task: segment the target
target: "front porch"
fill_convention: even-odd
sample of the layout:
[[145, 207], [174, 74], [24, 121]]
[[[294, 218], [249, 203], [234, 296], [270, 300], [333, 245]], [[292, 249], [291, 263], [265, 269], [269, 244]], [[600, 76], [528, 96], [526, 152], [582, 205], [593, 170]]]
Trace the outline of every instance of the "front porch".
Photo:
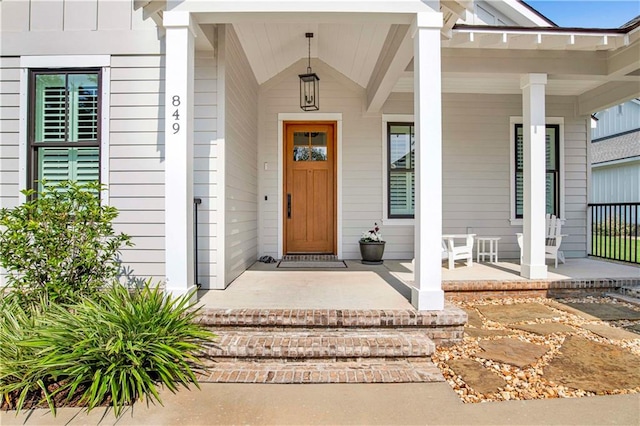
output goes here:
[[[226, 290], [200, 291], [199, 300], [206, 308], [219, 309], [292, 309], [413, 310], [410, 300], [413, 281], [413, 268], [410, 260], [386, 260], [382, 266], [364, 265], [355, 260], [346, 260], [347, 269], [287, 269], [277, 268], [277, 264], [265, 264], [257, 262], [230, 284]], [[472, 267], [467, 267], [462, 263], [457, 263], [454, 271], [442, 267], [442, 286], [446, 298], [452, 300], [483, 297], [556, 296], [611, 292], [623, 284], [640, 284], [640, 269], [635, 266], [589, 258], [570, 259], [556, 268], [550, 266], [547, 280], [528, 280], [520, 276], [520, 264], [515, 260], [508, 260], [495, 263], [474, 263]]]

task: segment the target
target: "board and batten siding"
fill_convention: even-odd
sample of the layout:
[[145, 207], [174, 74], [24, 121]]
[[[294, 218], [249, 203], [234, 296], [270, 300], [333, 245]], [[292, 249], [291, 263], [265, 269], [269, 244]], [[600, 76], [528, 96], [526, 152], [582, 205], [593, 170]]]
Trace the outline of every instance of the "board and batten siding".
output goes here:
[[594, 203], [609, 203], [640, 202], [640, 159], [608, 165], [600, 165], [592, 168], [591, 180], [592, 186], [592, 196], [591, 201]]
[[[500, 257], [514, 259], [520, 256], [515, 234], [522, 231], [522, 226], [510, 225], [511, 205], [510, 190], [511, 170], [510, 117], [522, 116], [522, 101], [520, 95], [443, 94], [443, 233], [475, 233], [479, 236], [500, 236]], [[570, 97], [547, 97], [546, 113], [547, 117], [562, 117], [564, 121], [564, 192], [565, 212], [563, 233], [570, 235], [563, 240], [562, 249], [568, 257], [586, 257], [587, 149], [586, 144], [588, 119], [574, 116], [574, 99]], [[405, 93], [393, 93], [383, 107], [384, 114], [413, 114], [413, 95]]]
[[258, 114], [258, 85], [239, 40], [232, 26], [226, 24], [224, 41], [225, 59], [224, 73], [225, 95], [225, 197], [224, 201], [225, 215], [225, 284], [229, 283], [256, 261], [258, 252], [257, 248], [258, 234], [257, 226], [258, 180], [257, 164]]
[[598, 119], [596, 127], [591, 132], [591, 139], [595, 140], [622, 133], [640, 129], [640, 101], [635, 99], [612, 107], [595, 114]]

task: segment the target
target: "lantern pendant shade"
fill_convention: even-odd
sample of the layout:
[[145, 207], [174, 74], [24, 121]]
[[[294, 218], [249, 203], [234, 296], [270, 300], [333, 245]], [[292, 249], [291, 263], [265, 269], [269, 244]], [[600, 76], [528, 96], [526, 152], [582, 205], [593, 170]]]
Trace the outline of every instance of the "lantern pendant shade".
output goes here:
[[299, 74], [300, 84], [300, 106], [303, 111], [312, 111], [319, 110], [319, 77], [314, 73], [312, 71], [310, 63], [310, 43], [313, 33], [305, 33], [305, 36], [308, 40], [308, 61], [307, 74]]
[[[300, 82], [300, 106], [303, 111], [312, 111], [319, 110], [319, 78], [316, 73], [299, 74]], [[310, 71], [309, 67], [308, 71]]]

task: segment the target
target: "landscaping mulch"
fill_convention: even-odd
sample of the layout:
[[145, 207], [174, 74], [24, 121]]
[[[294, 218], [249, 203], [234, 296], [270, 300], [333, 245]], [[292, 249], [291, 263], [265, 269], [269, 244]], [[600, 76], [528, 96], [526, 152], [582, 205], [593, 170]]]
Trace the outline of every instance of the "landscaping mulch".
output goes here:
[[519, 400], [640, 393], [640, 335], [635, 332], [640, 329], [640, 307], [613, 299], [588, 297], [590, 298], [556, 300], [541, 298], [523, 298], [484, 300], [456, 303], [473, 318], [466, 327], [463, 341], [453, 346], [437, 348], [433, 358], [448, 382], [464, 402]]

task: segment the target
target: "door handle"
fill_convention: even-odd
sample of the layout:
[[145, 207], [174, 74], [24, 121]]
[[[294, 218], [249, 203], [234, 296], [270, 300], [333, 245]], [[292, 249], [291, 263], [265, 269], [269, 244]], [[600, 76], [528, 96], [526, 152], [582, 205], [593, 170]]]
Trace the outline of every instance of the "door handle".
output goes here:
[[287, 218], [290, 219], [291, 219], [291, 194], [287, 194]]

